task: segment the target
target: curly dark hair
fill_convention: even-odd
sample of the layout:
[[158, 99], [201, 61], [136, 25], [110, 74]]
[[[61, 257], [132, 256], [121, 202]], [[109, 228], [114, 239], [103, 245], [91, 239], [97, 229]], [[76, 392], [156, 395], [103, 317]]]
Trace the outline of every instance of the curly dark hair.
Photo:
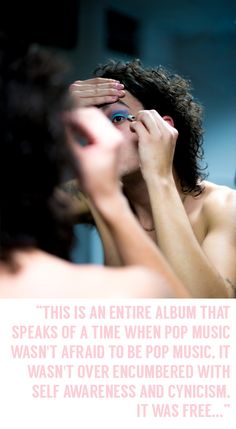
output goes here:
[[174, 166], [179, 179], [182, 190], [185, 193], [193, 192], [194, 196], [200, 194], [203, 188], [200, 183], [206, 176], [200, 162], [203, 158], [203, 145], [202, 106], [196, 102], [190, 92], [192, 88], [190, 82], [177, 74], [171, 72], [162, 66], [154, 68], [144, 68], [139, 59], [128, 62], [109, 60], [106, 64], [98, 66], [94, 72], [95, 76], [119, 80], [131, 94], [141, 102], [145, 109], [156, 109], [161, 116], [168, 115], [173, 118], [175, 126], [179, 133], [174, 156]]
[[70, 155], [67, 151], [64, 126], [62, 113], [72, 107], [68, 95], [68, 86], [66, 82], [66, 75], [68, 68], [64, 60], [60, 59], [53, 54], [39, 47], [14, 42], [0, 34], [0, 184], [0, 259], [11, 265], [13, 251], [17, 249], [37, 248], [58, 256], [68, 259], [73, 237], [72, 229], [73, 223], [67, 203], [60, 198], [55, 191], [70, 163]]

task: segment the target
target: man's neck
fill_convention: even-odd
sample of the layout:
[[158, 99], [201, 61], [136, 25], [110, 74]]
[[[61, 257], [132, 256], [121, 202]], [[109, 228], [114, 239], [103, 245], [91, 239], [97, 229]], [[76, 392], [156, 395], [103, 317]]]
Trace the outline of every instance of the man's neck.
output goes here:
[[[151, 205], [149, 195], [146, 184], [142, 176], [141, 172], [137, 172], [133, 174], [124, 178], [123, 179], [123, 189], [126, 196], [130, 204], [133, 211], [137, 217], [140, 223], [145, 230], [150, 230], [154, 229], [154, 225]], [[185, 197], [182, 191], [178, 180], [175, 173], [174, 178], [177, 190], [183, 203], [184, 203]]]
[[124, 178], [123, 181], [123, 189], [133, 211], [137, 217], [141, 225], [146, 229], [153, 229], [153, 222], [152, 211], [148, 192], [146, 184], [140, 172], [134, 174]]

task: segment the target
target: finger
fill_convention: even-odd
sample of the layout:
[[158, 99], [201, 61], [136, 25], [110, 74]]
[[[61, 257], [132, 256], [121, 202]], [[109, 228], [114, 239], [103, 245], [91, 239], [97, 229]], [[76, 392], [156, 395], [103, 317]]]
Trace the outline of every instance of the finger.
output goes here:
[[167, 115], [166, 115], [162, 117], [159, 114], [156, 110], [152, 110], [154, 116], [157, 122], [158, 120], [161, 126], [165, 128], [168, 128], [171, 132], [174, 128], [175, 130], [174, 123], [174, 122], [171, 116]]
[[[66, 126], [66, 130], [67, 142], [74, 154], [75, 154], [81, 158], [86, 148], [93, 143], [89, 136], [89, 124], [87, 120], [83, 118], [83, 110], [90, 110], [88, 109], [75, 109], [72, 111], [64, 114], [64, 119]], [[91, 127], [91, 122], [90, 125]]]
[[160, 128], [160, 129], [164, 129], [169, 127], [170, 126], [168, 122], [155, 110], [153, 109], [149, 111], [151, 112], [151, 113], [156, 123], [157, 123]]
[[119, 83], [119, 80], [109, 78], [105, 78], [97, 77], [95, 78], [94, 78], [83, 80], [77, 80], [73, 83], [78, 84], [84, 84], [82, 83], [91, 84], [95, 84], [112, 83]]
[[[73, 164], [77, 171], [77, 163], [78, 161], [80, 166], [81, 165], [83, 161], [83, 148], [77, 143], [78, 144], [75, 143], [74, 134], [69, 125], [68, 124], [65, 128], [66, 135], [66, 139], [68, 147], [71, 153], [72, 157], [74, 161]], [[77, 172], [78, 172], [80, 176], [81, 172], [80, 167]]]
[[119, 90], [115, 88], [98, 88], [97, 87], [90, 89], [91, 88], [83, 89], [82, 91], [79, 89], [74, 88], [72, 93], [75, 94], [84, 98], [91, 98], [108, 96], [112, 96], [121, 97], [125, 95], [125, 91], [123, 90]]
[[91, 106], [96, 106], [104, 104], [108, 104], [117, 102], [119, 98], [125, 97], [125, 90], [120, 90], [113, 88], [97, 88], [78, 90], [78, 87], [74, 86], [73, 89], [71, 86], [71, 94], [74, 98], [78, 104], [78, 106], [84, 107]]
[[150, 133], [159, 131], [158, 130], [158, 123], [155, 119], [154, 115], [153, 115], [152, 111], [146, 110], [143, 110], [139, 111], [136, 117], [136, 120], [141, 121], [144, 126]]
[[176, 142], [176, 141], [178, 137], [178, 131], [174, 126], [174, 122], [171, 116], [166, 115], [162, 117], [161, 117], [157, 111], [153, 110], [151, 111], [156, 121], [158, 121], [160, 130], [162, 131], [163, 135], [167, 133], [168, 131], [168, 135]]
[[120, 83], [115, 81], [105, 83], [91, 84], [87, 83], [89, 82], [82, 82], [76, 81], [78, 82], [75, 82], [70, 85], [70, 89], [75, 90], [82, 90], [80, 91], [87, 90], [92, 90], [97, 91], [105, 89], [116, 89], [121, 90], [119, 89], [124, 89], [124, 85]]
[[135, 132], [137, 135], [139, 140], [141, 139], [145, 139], [147, 136], [147, 132], [148, 132], [146, 128], [142, 122], [140, 121], [135, 121], [131, 123], [130, 126], [131, 131]]
[[100, 110], [96, 108], [88, 108], [82, 109], [83, 108], [72, 111], [68, 117], [68, 122], [76, 128], [81, 134], [87, 138], [90, 144], [94, 144], [95, 143], [101, 146], [109, 146], [120, 143], [122, 139], [122, 135], [112, 124]]

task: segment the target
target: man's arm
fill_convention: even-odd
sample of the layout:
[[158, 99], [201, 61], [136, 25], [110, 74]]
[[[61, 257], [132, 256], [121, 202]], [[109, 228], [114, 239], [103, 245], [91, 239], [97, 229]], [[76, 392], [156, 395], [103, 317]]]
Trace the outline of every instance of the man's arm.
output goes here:
[[155, 244], [147, 235], [143, 230], [130, 209], [128, 202], [122, 193], [120, 192], [112, 195], [108, 199], [94, 198], [94, 202], [116, 246], [121, 262], [123, 266], [130, 265], [141, 265], [149, 268], [158, 273], [159, 281], [156, 288], [163, 287], [172, 288], [172, 297], [188, 298], [190, 295], [183, 286], [170, 267]]
[[[219, 222], [217, 227], [211, 225], [202, 246], [198, 242], [191, 227], [189, 219], [186, 213], [173, 182], [164, 182], [157, 178], [158, 183], [148, 186], [157, 234], [159, 247], [179, 277], [188, 288], [192, 296], [198, 298], [222, 298], [233, 297], [233, 292], [227, 280], [233, 283], [236, 277], [235, 266], [236, 255], [235, 252], [235, 246], [229, 238], [229, 234], [225, 225]], [[233, 219], [228, 216], [225, 219], [232, 224]]]
[[[107, 103], [113, 103], [117, 101], [125, 95], [124, 87], [125, 86], [118, 81], [113, 79], [96, 77], [91, 79], [83, 80], [78, 80], [71, 84], [69, 89], [76, 103], [79, 107], [85, 107], [98, 106]], [[113, 239], [107, 227], [99, 213], [94, 206], [89, 198], [85, 197], [86, 205], [89, 209], [98, 230], [102, 242], [104, 253], [105, 265], [110, 266], [121, 266], [121, 261]], [[82, 221], [90, 218], [90, 216], [81, 214], [78, 218]], [[81, 194], [76, 196], [81, 200]], [[79, 200], [78, 209], [81, 203]], [[66, 189], [71, 193], [69, 188]]]
[[79, 223], [84, 223], [93, 225], [94, 221], [92, 216], [90, 212], [90, 210], [87, 199], [85, 197], [81, 191], [79, 187], [79, 183], [77, 179], [72, 179], [62, 183], [60, 186], [60, 191], [64, 191], [67, 197], [69, 197], [73, 212], [75, 213], [74, 220], [76, 224]]
[[142, 229], [131, 211], [127, 201], [121, 191], [119, 182], [118, 171], [118, 153], [123, 143], [121, 135], [102, 113], [96, 109], [81, 109], [77, 112], [72, 113], [69, 118], [69, 124], [80, 127], [80, 131], [86, 133], [90, 143], [88, 146], [84, 147], [75, 144], [72, 135], [68, 132], [68, 142], [75, 157], [79, 162], [79, 178], [82, 188], [91, 200], [94, 206], [99, 213], [102, 219], [114, 241], [118, 253], [123, 265], [141, 265], [156, 271], [160, 280], [160, 284], [157, 284], [157, 294], [159, 288], [165, 287], [169, 290], [173, 290], [173, 296], [180, 297], [189, 297], [189, 295], [169, 266], [164, 259], [158, 249]]
[[115, 244], [112, 235], [104, 221], [99, 213], [96, 209], [91, 200], [84, 195], [80, 189], [79, 182], [76, 178], [63, 183], [60, 187], [60, 190], [64, 191], [71, 201], [72, 205], [72, 209], [74, 214], [75, 223], [83, 223], [92, 225], [96, 225], [101, 239], [104, 253], [104, 261], [105, 265], [112, 267], [116, 267], [123, 266]]
[[[226, 228], [224, 222], [218, 218], [215, 224], [209, 224], [209, 230], [202, 246], [197, 241], [174, 181], [172, 168], [175, 145], [178, 132], [170, 125], [155, 111], [141, 111], [137, 118], [139, 120], [131, 125], [139, 137], [139, 148], [142, 172], [148, 188], [153, 214], [157, 237], [159, 247], [175, 272], [194, 298], [223, 298], [232, 297], [232, 290], [229, 286], [227, 279], [234, 284], [236, 276], [235, 267], [235, 210], [229, 207], [234, 203], [226, 205], [225, 212], [230, 211], [225, 220], [228, 226]], [[212, 213], [208, 219], [214, 219], [214, 213]], [[234, 237], [229, 240], [230, 233]], [[222, 252], [222, 245], [224, 249], [224, 256]]]
[[224, 281], [230, 297], [235, 297], [236, 293], [236, 222], [236, 193], [234, 190], [221, 186], [213, 190], [207, 199], [204, 208], [208, 222], [208, 232], [203, 242], [202, 247], [203, 251], [208, 257], [211, 262], [217, 269]]

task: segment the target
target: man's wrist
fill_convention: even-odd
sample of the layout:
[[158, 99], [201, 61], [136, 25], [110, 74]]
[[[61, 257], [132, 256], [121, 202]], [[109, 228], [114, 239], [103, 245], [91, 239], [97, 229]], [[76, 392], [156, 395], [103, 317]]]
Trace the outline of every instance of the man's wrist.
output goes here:
[[157, 174], [147, 175], [146, 174], [145, 181], [146, 183], [148, 188], [152, 188], [152, 187], [164, 189], [168, 189], [171, 188], [176, 187], [173, 175], [172, 174], [166, 175], [160, 175], [156, 173]]
[[111, 221], [116, 218], [117, 220], [117, 217], [121, 211], [125, 209], [128, 205], [127, 201], [125, 197], [120, 190], [116, 190], [118, 191], [112, 193], [112, 194], [104, 196], [98, 196], [95, 198], [91, 198], [92, 201], [95, 207], [101, 215], [106, 221]]

